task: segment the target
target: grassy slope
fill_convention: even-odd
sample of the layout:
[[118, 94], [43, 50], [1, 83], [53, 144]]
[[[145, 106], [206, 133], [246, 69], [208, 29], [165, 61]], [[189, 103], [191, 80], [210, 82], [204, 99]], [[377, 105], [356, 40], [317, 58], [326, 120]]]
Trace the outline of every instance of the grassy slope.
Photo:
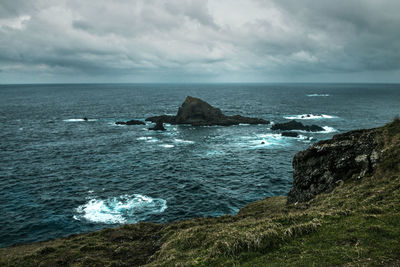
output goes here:
[[43, 243], [0, 249], [0, 265], [10, 266], [63, 265], [90, 266], [130, 266], [148, 264], [149, 266], [180, 265], [188, 266], [192, 265], [209, 266], [215, 265], [272, 266], [280, 266], [347, 265], [351, 266], [368, 265], [400, 265], [400, 121], [396, 120], [380, 129], [379, 142], [384, 158], [374, 173], [360, 180], [350, 180], [336, 188], [332, 193], [320, 195], [310, 202], [287, 206], [285, 197], [272, 197], [251, 204], [245, 207], [235, 216], [224, 216], [217, 218], [203, 218], [162, 225], [143, 223], [81, 235]]

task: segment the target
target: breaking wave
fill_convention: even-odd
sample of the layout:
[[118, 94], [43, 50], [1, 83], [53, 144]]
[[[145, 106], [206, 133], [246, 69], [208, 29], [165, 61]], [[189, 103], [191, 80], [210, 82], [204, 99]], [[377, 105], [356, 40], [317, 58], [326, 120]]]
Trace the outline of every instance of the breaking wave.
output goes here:
[[308, 97], [328, 97], [331, 95], [327, 94], [307, 94]]
[[81, 119], [65, 119], [62, 121], [67, 122], [78, 122], [93, 121], [97, 121], [97, 119], [87, 119], [89, 120]]
[[284, 116], [285, 119], [290, 119], [305, 120], [322, 119], [333, 119], [338, 118], [337, 116], [322, 114], [318, 115], [310, 114], [302, 114], [300, 115], [296, 115]]
[[131, 195], [124, 195], [117, 197], [111, 197], [104, 200], [102, 199], [92, 198], [86, 203], [76, 208], [76, 215], [74, 215], [74, 220], [85, 220], [96, 223], [116, 224], [121, 223], [135, 223], [147, 219], [150, 215], [164, 212], [167, 207], [166, 200], [158, 198], [152, 198], [144, 195], [136, 194]]

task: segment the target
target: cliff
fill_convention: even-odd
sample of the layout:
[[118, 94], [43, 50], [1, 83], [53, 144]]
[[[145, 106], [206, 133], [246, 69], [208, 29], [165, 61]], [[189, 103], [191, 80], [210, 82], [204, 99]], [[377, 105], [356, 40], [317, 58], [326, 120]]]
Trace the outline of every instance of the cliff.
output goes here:
[[400, 266], [400, 121], [396, 119], [382, 128], [355, 131], [335, 136], [332, 140], [322, 141], [299, 153], [294, 158], [294, 185], [288, 197], [270, 197], [251, 204], [241, 209], [237, 215], [214, 218], [202, 218], [166, 224], [141, 223], [40, 243], [0, 249], [0, 265], [5, 266], [205, 266], [231, 266], [235, 265], [260, 266]]
[[371, 129], [369, 130], [362, 130], [352, 131], [344, 134], [336, 135], [330, 140], [322, 141], [313, 145], [305, 151], [298, 152], [294, 157], [293, 162], [293, 186], [288, 195], [288, 203], [308, 201], [316, 195], [333, 190], [338, 184], [349, 179], [361, 179], [366, 175], [373, 172], [380, 158], [381, 152], [378, 146], [377, 133], [378, 129]]
[[269, 124], [269, 122], [265, 120], [256, 118], [251, 118], [238, 115], [232, 116], [224, 115], [220, 109], [212, 106], [206, 102], [198, 98], [187, 96], [187, 97], [179, 109], [176, 116], [171, 116], [165, 115], [150, 117], [145, 120], [148, 121], [154, 122], [161, 121], [165, 123], [176, 124], [189, 124], [195, 126], [210, 126], [214, 125], [227, 126], [235, 125], [243, 123], [244, 124]]

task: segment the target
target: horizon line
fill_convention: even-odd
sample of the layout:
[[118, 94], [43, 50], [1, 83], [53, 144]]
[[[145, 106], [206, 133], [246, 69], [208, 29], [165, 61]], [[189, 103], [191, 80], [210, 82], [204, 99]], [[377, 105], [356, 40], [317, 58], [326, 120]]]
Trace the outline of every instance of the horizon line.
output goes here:
[[400, 82], [109, 82], [111, 83], [105, 82], [64, 82], [66, 83], [60, 82], [30, 82], [32, 83], [26, 82], [28, 83], [0, 83], [0, 86], [15, 85], [94, 85], [98, 84], [107, 85], [136, 85], [134, 84], [141, 85], [151, 84], [158, 85], [164, 85], [173, 84], [177, 85], [194, 84], [212, 84], [216, 85], [221, 84], [380, 84], [395, 85], [399, 85]]

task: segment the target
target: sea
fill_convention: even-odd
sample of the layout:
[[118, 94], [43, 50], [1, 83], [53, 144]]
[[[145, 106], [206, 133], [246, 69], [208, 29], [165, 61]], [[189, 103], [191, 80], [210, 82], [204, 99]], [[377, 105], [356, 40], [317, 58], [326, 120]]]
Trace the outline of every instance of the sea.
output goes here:
[[[382, 126], [400, 114], [400, 84], [33, 84], [0, 86], [0, 247], [41, 241], [144, 221], [148, 222], [163, 223], [198, 217], [214, 217], [228, 214], [233, 215], [247, 204], [267, 197], [286, 195], [292, 186], [292, 158], [296, 153], [319, 141], [350, 130]], [[323, 127], [323, 131], [312, 133], [300, 132], [297, 138], [283, 137], [277, 132], [270, 130], [271, 125], [250, 125], [198, 127], [187, 125], [165, 125], [167, 130], [162, 132], [147, 130], [152, 125], [116, 125], [115, 121], [140, 120], [160, 114], [174, 115], [187, 96], [198, 97], [219, 108], [227, 115], [241, 115], [266, 119], [274, 123], [282, 123], [294, 119], [307, 125], [314, 124]]]

